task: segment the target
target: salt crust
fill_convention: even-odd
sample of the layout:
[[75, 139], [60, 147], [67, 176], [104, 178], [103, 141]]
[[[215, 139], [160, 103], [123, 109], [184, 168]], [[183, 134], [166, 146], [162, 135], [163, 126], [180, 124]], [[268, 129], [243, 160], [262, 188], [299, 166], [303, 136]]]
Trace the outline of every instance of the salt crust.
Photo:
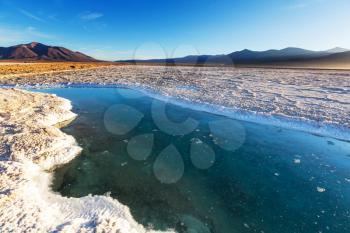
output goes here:
[[50, 94], [34, 93], [22, 90], [12, 89], [0, 89], [0, 232], [123, 232], [127, 233], [136, 232], [156, 232], [145, 228], [134, 220], [127, 206], [123, 205], [116, 200], [108, 196], [89, 196], [81, 198], [67, 198], [51, 191], [50, 186], [53, 174], [48, 171], [71, 160], [79, 154], [81, 150], [74, 138], [61, 132], [55, 125], [74, 119], [76, 115], [70, 111], [72, 107], [68, 100]]

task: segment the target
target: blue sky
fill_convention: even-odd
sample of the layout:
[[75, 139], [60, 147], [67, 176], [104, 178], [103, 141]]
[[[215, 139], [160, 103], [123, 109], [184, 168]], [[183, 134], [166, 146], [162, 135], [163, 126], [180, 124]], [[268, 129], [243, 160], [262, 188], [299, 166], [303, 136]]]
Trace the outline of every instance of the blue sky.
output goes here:
[[127, 1], [109, 0], [0, 0], [0, 46], [4, 46], [35, 41], [55, 45], [60, 45], [74, 50], [78, 50], [101, 59], [159, 58], [184, 56], [190, 54], [219, 54], [228, 53], [246, 48], [254, 50], [278, 49], [290, 46], [318, 50], [328, 49], [337, 46], [350, 48], [350, 1], [346, 0], [188, 0], [131, 0]]

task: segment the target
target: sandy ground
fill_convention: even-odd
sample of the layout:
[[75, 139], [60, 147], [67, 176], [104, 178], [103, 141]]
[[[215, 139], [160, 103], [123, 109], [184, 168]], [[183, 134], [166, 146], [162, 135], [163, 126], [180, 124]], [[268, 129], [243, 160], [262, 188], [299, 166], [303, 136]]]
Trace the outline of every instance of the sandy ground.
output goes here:
[[144, 228], [133, 219], [128, 208], [117, 201], [107, 196], [89, 196], [81, 198], [66, 198], [50, 191], [51, 173], [45, 171], [68, 162], [80, 153], [81, 149], [76, 143], [74, 138], [65, 134], [53, 125], [68, 121], [76, 116], [70, 111], [71, 105], [69, 101], [49, 94], [33, 93], [20, 90], [8, 89], [0, 89], [0, 232], [123, 232], [128, 233], [135, 232], [153, 232]]
[[96, 63], [66, 62], [38, 62], [34, 63], [12, 62], [0, 62], [0, 78], [4, 77], [4, 76], [8, 77], [10, 76], [14, 77], [30, 75], [31, 74], [35, 74], [52, 73], [66, 71], [97, 68], [109, 65], [106, 63]]

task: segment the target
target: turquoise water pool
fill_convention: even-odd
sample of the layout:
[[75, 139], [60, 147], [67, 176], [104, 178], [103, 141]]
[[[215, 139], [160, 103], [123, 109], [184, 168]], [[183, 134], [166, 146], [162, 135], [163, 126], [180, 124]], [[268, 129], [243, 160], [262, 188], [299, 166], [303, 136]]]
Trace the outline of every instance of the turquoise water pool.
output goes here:
[[62, 88], [58, 89], [39, 90], [59, 95], [71, 100], [78, 118], [62, 131], [74, 136], [83, 148], [82, 154], [70, 163], [56, 170], [53, 189], [65, 196], [80, 197], [92, 194], [108, 194], [129, 207], [132, 214], [137, 221], [145, 226], [159, 230], [173, 228], [180, 232], [216, 232], [223, 233], [246, 232], [276, 232], [280, 233], [301, 232], [350, 232], [350, 143], [330, 138], [282, 128], [239, 121], [222, 116], [193, 110], [151, 98], [133, 90], [117, 88]]

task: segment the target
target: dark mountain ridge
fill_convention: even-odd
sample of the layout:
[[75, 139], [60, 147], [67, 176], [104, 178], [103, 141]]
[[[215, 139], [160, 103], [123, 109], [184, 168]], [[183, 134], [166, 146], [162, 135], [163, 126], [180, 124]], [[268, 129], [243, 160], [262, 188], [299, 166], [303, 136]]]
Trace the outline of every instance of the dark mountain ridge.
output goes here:
[[[340, 62], [348, 63], [347, 57], [350, 52], [349, 50], [337, 47], [329, 50], [321, 51], [315, 51], [292, 47], [288, 47], [280, 50], [274, 49], [263, 51], [254, 51], [246, 49], [225, 55], [200, 55], [198, 56], [192, 55], [180, 58], [161, 59], [141, 60], [125, 60], [120, 62], [143, 63], [156, 63], [179, 64], [208, 64], [233, 65], [231, 64], [253, 65], [279, 63], [285, 63], [289, 62], [294, 63], [298, 62], [301, 63], [316, 62], [319, 60], [324, 62], [328, 59], [332, 62], [331, 60], [336, 59]], [[343, 62], [342, 59], [346, 59]]]

